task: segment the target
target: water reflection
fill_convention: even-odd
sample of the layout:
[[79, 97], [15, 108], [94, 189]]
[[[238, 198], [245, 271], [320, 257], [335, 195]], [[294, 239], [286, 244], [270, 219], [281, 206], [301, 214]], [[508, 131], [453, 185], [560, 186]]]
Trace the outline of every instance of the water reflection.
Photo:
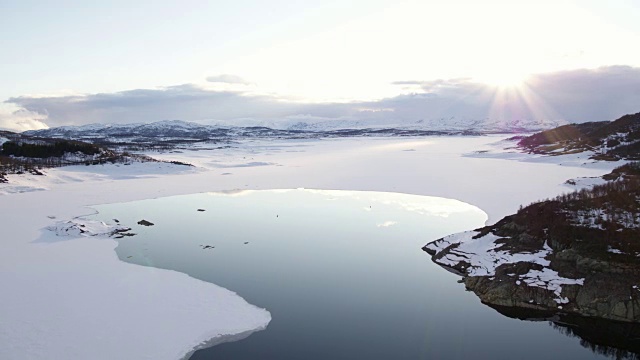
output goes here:
[[[529, 359], [554, 358], [561, 352], [564, 359], [594, 359], [603, 357], [583, 349], [575, 340], [559, 335], [543, 323], [513, 321], [480, 304], [474, 294], [463, 291], [463, 285], [455, 282], [456, 276], [442, 271], [426, 257], [421, 249], [425, 242], [449, 234], [482, 226], [488, 217], [481, 210], [456, 200], [400, 194], [296, 189], [298, 190], [244, 191], [188, 195], [96, 207], [101, 220], [116, 219], [139, 235], [121, 239], [116, 250], [122, 261], [179, 271], [237, 292], [249, 302], [270, 311], [273, 318], [267, 329], [240, 341], [226, 343], [197, 351], [190, 359], [300, 359], [313, 360], [336, 359], [427, 359], [510, 358]], [[156, 224], [152, 228], [136, 225], [143, 218]]]
[[527, 309], [515, 308], [487, 305], [507, 317], [530, 321], [547, 321], [550, 326], [563, 335], [579, 339], [579, 344], [597, 354], [616, 359], [630, 359], [635, 360], [640, 359], [640, 324], [585, 317], [568, 314], [555, 314]]

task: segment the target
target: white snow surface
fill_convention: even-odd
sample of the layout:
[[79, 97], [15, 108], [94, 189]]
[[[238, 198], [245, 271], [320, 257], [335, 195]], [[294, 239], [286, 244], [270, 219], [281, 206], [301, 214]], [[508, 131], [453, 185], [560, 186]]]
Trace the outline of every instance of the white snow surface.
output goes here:
[[[9, 184], [0, 184], [0, 203], [5, 210], [0, 218], [2, 249], [0, 256], [0, 359], [178, 359], [188, 355], [200, 343], [224, 334], [243, 334], [265, 327], [271, 318], [268, 312], [249, 304], [232, 292], [177, 272], [133, 265], [119, 261], [114, 251], [116, 241], [104, 235], [113, 229], [111, 224], [90, 224], [76, 217], [94, 212], [86, 206], [202, 192], [241, 189], [303, 188], [397, 192], [453, 198], [478, 206], [486, 212], [490, 223], [516, 211], [519, 205], [560, 194], [568, 189], [563, 184], [568, 178], [600, 176], [618, 164], [598, 164], [570, 161], [558, 166], [561, 156], [544, 159], [534, 155], [478, 157], [465, 155], [484, 148], [496, 152], [504, 145], [503, 136], [478, 137], [362, 138], [320, 140], [275, 140], [243, 141], [229, 148], [147, 154], [157, 158], [193, 163], [197, 168], [157, 163], [138, 163], [130, 165], [74, 166], [45, 170], [46, 175], [8, 175]], [[79, 232], [80, 224], [90, 231]], [[69, 234], [57, 237], [55, 231]]]

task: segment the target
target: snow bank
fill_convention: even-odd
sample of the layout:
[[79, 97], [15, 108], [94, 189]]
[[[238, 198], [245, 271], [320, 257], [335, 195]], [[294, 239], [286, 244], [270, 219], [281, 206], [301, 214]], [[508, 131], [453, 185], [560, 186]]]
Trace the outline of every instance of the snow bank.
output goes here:
[[[0, 222], [4, 250], [0, 253], [0, 281], [3, 291], [0, 304], [0, 359], [180, 359], [202, 346], [230, 340], [265, 328], [271, 318], [269, 312], [246, 303], [240, 296], [228, 290], [177, 272], [133, 265], [120, 261], [114, 251], [117, 242], [107, 236], [125, 229], [117, 225], [79, 219], [65, 220], [89, 211], [81, 206], [93, 202], [121, 201], [133, 198], [139, 193], [141, 197], [151, 197], [157, 188], [145, 192], [145, 181], [152, 179], [144, 171], [150, 164], [138, 164], [127, 167], [130, 173], [118, 172], [116, 166], [93, 168], [107, 170], [106, 174], [88, 173], [85, 166], [49, 170], [47, 176], [28, 177], [31, 181], [50, 190], [17, 194], [6, 194], [0, 198], [4, 207], [12, 211], [3, 212]], [[172, 165], [166, 167], [165, 173], [184, 174], [183, 167]], [[172, 175], [164, 175], [153, 178], [167, 185], [173, 183]], [[10, 180], [27, 180], [13, 175]]]
[[[191, 278], [181, 273], [123, 263], [117, 257], [114, 250], [117, 242], [107, 239], [83, 237], [51, 244], [56, 234], [43, 234], [26, 259], [15, 265], [13, 274], [1, 273], [0, 278], [4, 288], [13, 291], [3, 291], [0, 359], [180, 359], [203, 343], [231, 334], [240, 334], [265, 328], [270, 320], [270, 313], [246, 303], [235, 293], [211, 284]], [[72, 230], [65, 235], [74, 237]]]

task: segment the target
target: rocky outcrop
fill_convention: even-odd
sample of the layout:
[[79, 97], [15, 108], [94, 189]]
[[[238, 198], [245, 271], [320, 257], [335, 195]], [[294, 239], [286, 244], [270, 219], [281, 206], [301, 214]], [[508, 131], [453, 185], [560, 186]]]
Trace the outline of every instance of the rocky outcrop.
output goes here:
[[615, 259], [625, 254], [611, 253], [608, 260], [587, 257], [572, 249], [556, 251], [544, 244], [539, 249], [533, 249], [526, 242], [521, 246], [518, 238], [500, 237], [491, 232], [481, 236], [484, 229], [437, 240], [424, 246], [424, 250], [431, 254], [434, 262], [462, 276], [466, 288], [474, 292], [484, 303], [497, 306], [576, 314], [620, 321], [640, 322], [640, 264]]
[[640, 112], [623, 116], [613, 121], [591, 122], [565, 125], [538, 133], [519, 139], [518, 146], [527, 152], [554, 156], [566, 154], [580, 153], [585, 151], [592, 152], [591, 158], [598, 160], [618, 160], [623, 159], [636, 160], [640, 159]]
[[490, 226], [459, 234], [450, 235], [427, 244], [423, 249], [431, 255], [434, 262], [449, 270], [462, 276], [466, 288], [472, 291], [485, 303], [490, 305], [559, 313], [565, 313], [628, 322], [640, 322], [640, 181], [633, 171], [638, 164], [629, 164], [613, 171], [616, 180], [590, 189], [560, 196], [555, 199], [532, 204]]

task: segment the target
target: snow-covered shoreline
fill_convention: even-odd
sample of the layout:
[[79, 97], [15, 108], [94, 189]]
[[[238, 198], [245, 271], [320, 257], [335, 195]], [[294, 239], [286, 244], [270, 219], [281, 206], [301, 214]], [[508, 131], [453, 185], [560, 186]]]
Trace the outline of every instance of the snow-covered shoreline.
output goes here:
[[562, 296], [562, 285], [583, 285], [585, 278], [571, 279], [559, 276], [557, 272], [549, 268], [550, 262], [547, 257], [553, 250], [545, 243], [542, 250], [536, 251], [524, 251], [516, 252], [500, 249], [505, 239], [490, 233], [482, 235], [477, 231], [468, 231], [463, 233], [453, 234], [427, 244], [424, 249], [435, 255], [432, 261], [448, 269], [460, 269], [463, 276], [485, 276], [492, 280], [496, 274], [496, 269], [502, 265], [523, 262], [541, 265], [543, 270], [531, 270], [517, 277], [516, 285], [520, 285], [520, 280], [530, 286], [552, 291], [555, 296], [554, 301], [559, 304], [567, 303], [568, 299]]
[[2, 321], [0, 328], [0, 359], [181, 359], [200, 345], [214, 340], [223, 341], [226, 336], [245, 334], [265, 328], [271, 318], [268, 312], [247, 303], [233, 292], [177, 272], [133, 265], [120, 261], [115, 253], [116, 241], [107, 237], [113, 228], [70, 219], [90, 212], [84, 205], [114, 200], [128, 200], [127, 188], [113, 189], [113, 184], [127, 184], [130, 180], [88, 180], [84, 182], [57, 183], [68, 170], [62, 169], [49, 170], [50, 176], [43, 178], [49, 190], [0, 196], [0, 200], [8, 212], [2, 216], [3, 250], [0, 268], [0, 283], [3, 289], [0, 309]]
[[[88, 213], [87, 206], [201, 192], [237, 189], [304, 188], [383, 191], [454, 198], [479, 207], [489, 214], [490, 223], [516, 210], [519, 205], [573, 190], [562, 183], [571, 178], [603, 175], [617, 164], [584, 166], [577, 162], [557, 167], [558, 160], [526, 155], [507, 161], [494, 143], [505, 137], [478, 137], [377, 138], [365, 139], [246, 141], [234, 148], [180, 153], [150, 154], [156, 158], [194, 163], [197, 169], [159, 163], [130, 165], [78, 166], [47, 170], [47, 176], [9, 176], [10, 184], [0, 184], [0, 202], [5, 210], [0, 220], [3, 250], [0, 254], [0, 285], [6, 295], [0, 298], [0, 358], [43, 359], [117, 358], [122, 359], [181, 359], [202, 342], [223, 334], [240, 334], [266, 326], [271, 318], [267, 312], [247, 303], [232, 292], [175, 272], [127, 264], [118, 260], [114, 250], [116, 241], [102, 237], [73, 237], [65, 241], [52, 241], [47, 226]], [[482, 156], [462, 156], [489, 148]]]

